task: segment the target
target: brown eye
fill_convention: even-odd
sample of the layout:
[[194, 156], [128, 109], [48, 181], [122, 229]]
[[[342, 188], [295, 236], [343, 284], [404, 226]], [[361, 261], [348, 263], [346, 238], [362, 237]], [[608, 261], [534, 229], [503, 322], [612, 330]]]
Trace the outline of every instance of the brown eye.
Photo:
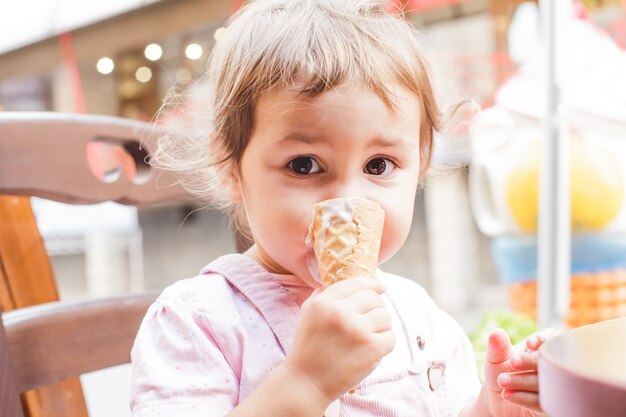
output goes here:
[[390, 160], [382, 157], [378, 157], [371, 160], [366, 164], [365, 168], [365, 172], [368, 174], [378, 176], [385, 176], [391, 173], [395, 167], [395, 164]]
[[289, 162], [288, 167], [291, 171], [299, 175], [305, 175], [317, 173], [321, 171], [319, 164], [314, 158], [308, 157], [297, 157]]

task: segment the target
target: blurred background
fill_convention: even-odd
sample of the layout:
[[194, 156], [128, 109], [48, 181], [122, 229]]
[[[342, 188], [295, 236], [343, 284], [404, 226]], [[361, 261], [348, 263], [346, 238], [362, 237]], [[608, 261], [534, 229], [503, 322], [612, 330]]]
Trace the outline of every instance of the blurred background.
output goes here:
[[[533, 317], [535, 305], [538, 140], [541, 136], [541, 78], [546, 70], [541, 58], [540, 18], [536, 3], [513, 0], [415, 0], [399, 3], [407, 9], [406, 17], [419, 27], [441, 105], [444, 110], [467, 98], [473, 102], [456, 113], [438, 139], [434, 168], [417, 199], [412, 230], [402, 250], [381, 268], [421, 283], [441, 307], [455, 317], [471, 333], [485, 313], [508, 307]], [[242, 5], [236, 0], [120, 0], [103, 2], [72, 0], [0, 0], [0, 111], [48, 111], [98, 114], [153, 121], [168, 90], [191, 88], [205, 71], [207, 58], [227, 18]], [[622, 271], [626, 266], [626, 223], [623, 200], [626, 165], [622, 144], [626, 131], [626, 0], [587, 0], [573, 3], [568, 72], [572, 89], [567, 101], [572, 111], [572, 273], [580, 280], [572, 281], [572, 311], [568, 319], [571, 326], [626, 314], [626, 280]], [[77, 299], [162, 288], [182, 278], [191, 277], [215, 257], [234, 251], [236, 246], [227, 218], [219, 212], [191, 202], [156, 207], [130, 208], [111, 203], [95, 206], [69, 206], [33, 198], [33, 208], [51, 260], [62, 300]], [[91, 416], [127, 415], [127, 366], [84, 377], [83, 384]], [[167, 117], [175, 120], [187, 103], [169, 110]], [[575, 292], [594, 296], [576, 301]]]

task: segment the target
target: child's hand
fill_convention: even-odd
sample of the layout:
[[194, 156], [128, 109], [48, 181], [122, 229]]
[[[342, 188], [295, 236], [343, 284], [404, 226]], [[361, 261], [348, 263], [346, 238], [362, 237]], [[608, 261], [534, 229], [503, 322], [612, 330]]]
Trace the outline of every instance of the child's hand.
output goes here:
[[312, 296], [302, 305], [302, 314], [292, 347], [283, 364], [292, 374], [314, 383], [315, 387], [321, 392], [330, 403], [351, 389], [372, 372], [384, 356], [394, 350], [395, 338], [391, 330], [391, 320], [380, 295], [385, 290], [377, 280], [369, 278], [353, 278], [348, 280], [340, 281]]
[[556, 334], [555, 329], [548, 329], [534, 334], [527, 338], [524, 346], [512, 346], [508, 335], [501, 329], [496, 329], [490, 334], [489, 338], [485, 369], [485, 387], [487, 391], [487, 407], [492, 417], [535, 417], [544, 415], [539, 404], [539, 392], [537, 370], [537, 362], [538, 350], [541, 344]]

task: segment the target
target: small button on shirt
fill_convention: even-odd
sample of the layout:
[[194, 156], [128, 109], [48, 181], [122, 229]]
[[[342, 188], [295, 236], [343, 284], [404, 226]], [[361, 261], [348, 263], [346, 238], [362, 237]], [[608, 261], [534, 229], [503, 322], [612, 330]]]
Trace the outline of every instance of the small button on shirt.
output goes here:
[[[300, 309], [290, 293], [279, 280], [246, 255], [233, 254], [221, 257], [204, 268], [199, 276], [178, 282], [166, 289], [149, 309], [142, 323], [131, 354], [133, 376], [132, 380], [131, 407], [133, 417], [221, 417], [226, 415], [261, 384], [270, 372], [280, 364], [289, 350], [299, 318]], [[464, 332], [453, 319], [437, 307], [422, 288], [412, 281], [378, 270], [376, 277], [387, 287], [383, 297], [391, 317], [397, 345], [371, 374], [329, 408], [330, 413], [344, 417], [456, 417], [461, 410], [476, 399], [480, 387], [472, 348]]]

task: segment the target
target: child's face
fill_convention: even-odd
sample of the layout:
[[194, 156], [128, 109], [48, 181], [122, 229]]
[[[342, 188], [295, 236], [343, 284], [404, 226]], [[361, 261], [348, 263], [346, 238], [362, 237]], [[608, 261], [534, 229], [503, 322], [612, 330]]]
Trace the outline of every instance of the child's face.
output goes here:
[[307, 98], [290, 91], [282, 91], [262, 96], [255, 109], [254, 127], [242, 158], [232, 195], [235, 200], [243, 203], [256, 245], [256, 254], [270, 271], [281, 273], [292, 272], [313, 287], [319, 286], [312, 278], [307, 268], [307, 259], [313, 251], [304, 245], [314, 204], [323, 200], [338, 197], [362, 197], [378, 202], [386, 213], [380, 256], [380, 262], [387, 260], [398, 250], [405, 240], [411, 224], [420, 168], [419, 138], [420, 134], [420, 106], [416, 96], [404, 88], [390, 85], [397, 108], [395, 114], [391, 113], [379, 97], [367, 89], [355, 87], [341, 87], [330, 90], [314, 98]]

